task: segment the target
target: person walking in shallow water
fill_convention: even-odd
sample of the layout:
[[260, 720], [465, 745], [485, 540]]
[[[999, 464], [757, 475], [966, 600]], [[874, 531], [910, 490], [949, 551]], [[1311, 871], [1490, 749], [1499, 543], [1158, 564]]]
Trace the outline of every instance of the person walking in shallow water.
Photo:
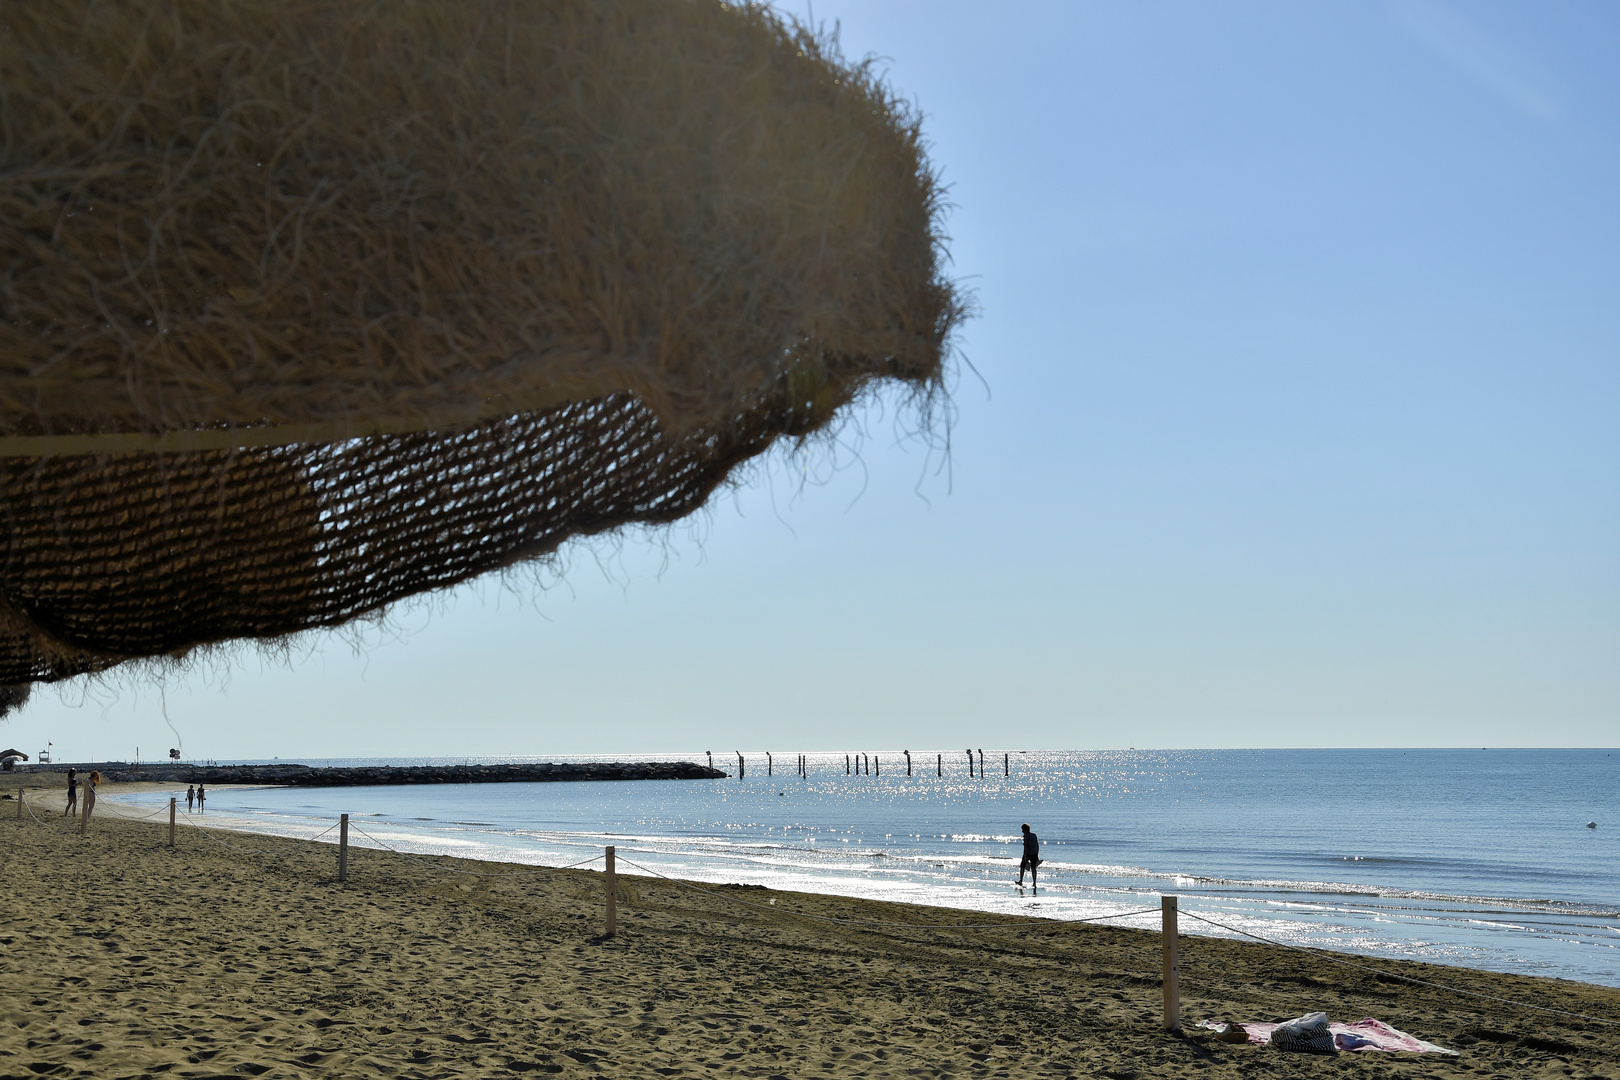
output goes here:
[[1023, 854], [1020, 863], [1018, 885], [1022, 887], [1024, 871], [1028, 869], [1031, 876], [1031, 888], [1037, 888], [1037, 868], [1041, 861], [1039, 857], [1039, 843], [1037, 835], [1031, 831], [1030, 826], [1026, 823], [1021, 825], [1023, 845]]
[[204, 811], [206, 795], [204, 785], [199, 783], [196, 790], [197, 810], [200, 813]]
[[194, 805], [196, 793], [195, 785], [189, 786], [186, 794], [187, 804], [187, 809], [188, 813], [192, 812]]

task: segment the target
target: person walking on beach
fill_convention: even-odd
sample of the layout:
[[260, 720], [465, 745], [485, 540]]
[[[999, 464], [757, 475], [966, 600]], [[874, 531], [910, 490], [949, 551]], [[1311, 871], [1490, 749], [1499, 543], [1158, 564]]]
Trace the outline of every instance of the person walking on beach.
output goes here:
[[204, 785], [199, 783], [196, 790], [197, 806], [198, 813], [204, 812], [206, 795]]
[[96, 789], [101, 779], [100, 771], [92, 771], [85, 785], [83, 814], [85, 824], [87, 824], [92, 814], [96, 799]]
[[188, 787], [186, 796], [188, 813], [192, 812], [195, 800], [196, 793], [195, 784]]
[[1031, 875], [1031, 888], [1037, 887], [1037, 868], [1041, 861], [1039, 857], [1039, 843], [1037, 835], [1031, 831], [1030, 826], [1026, 823], [1021, 825], [1023, 844], [1023, 855], [1020, 863], [1018, 885], [1022, 887], [1024, 871], [1027, 867]]
[[78, 783], [76, 773], [76, 769], [70, 768], [67, 775], [67, 802], [62, 816], [68, 816], [75, 813], [77, 809], [77, 789]]

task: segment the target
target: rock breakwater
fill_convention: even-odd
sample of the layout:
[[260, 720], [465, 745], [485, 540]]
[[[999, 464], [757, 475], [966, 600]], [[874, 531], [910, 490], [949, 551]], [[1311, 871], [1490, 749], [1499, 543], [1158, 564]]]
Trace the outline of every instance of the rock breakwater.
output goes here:
[[[110, 762], [73, 765], [82, 773], [95, 768], [110, 782], [201, 783], [207, 785], [237, 784], [322, 787], [464, 783], [564, 782], [625, 780], [724, 779], [728, 773], [690, 762], [572, 763], [530, 763], [467, 765], [317, 767], [288, 763], [257, 765], [195, 765], [171, 763], [139, 764]], [[48, 771], [63, 772], [70, 766], [64, 764], [47, 766]]]

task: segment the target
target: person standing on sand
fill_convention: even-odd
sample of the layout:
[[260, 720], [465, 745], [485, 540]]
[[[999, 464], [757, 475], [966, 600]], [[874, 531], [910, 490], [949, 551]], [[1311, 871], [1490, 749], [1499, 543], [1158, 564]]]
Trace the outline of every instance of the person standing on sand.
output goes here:
[[1026, 823], [1021, 825], [1023, 844], [1023, 855], [1020, 863], [1018, 885], [1022, 887], [1024, 871], [1027, 867], [1031, 875], [1031, 888], [1037, 887], [1037, 868], [1041, 861], [1039, 857], [1039, 843], [1037, 835], [1032, 832], [1030, 826]]
[[100, 771], [93, 771], [90, 775], [85, 786], [83, 815], [85, 824], [87, 824], [92, 814], [96, 799], [96, 789], [101, 779]]
[[188, 813], [192, 812], [196, 794], [195, 785], [190, 785], [186, 795]]
[[77, 770], [70, 767], [67, 777], [67, 801], [63, 816], [74, 814], [77, 809]]

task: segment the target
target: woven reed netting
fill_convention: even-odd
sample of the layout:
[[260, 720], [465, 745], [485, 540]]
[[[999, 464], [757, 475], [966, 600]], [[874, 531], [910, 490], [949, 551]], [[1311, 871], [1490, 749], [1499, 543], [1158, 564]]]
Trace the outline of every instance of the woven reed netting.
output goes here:
[[966, 303], [943, 274], [940, 196], [913, 113], [865, 66], [764, 8], [693, 0], [117, 0], [0, 0], [0, 505], [7, 546], [0, 568], [0, 684], [49, 680], [240, 638], [274, 638], [379, 612], [397, 600], [554, 552], [569, 539], [689, 515], [741, 464], [783, 439], [807, 440], [880, 380], [900, 380], [925, 407], [942, 393], [942, 361]]

